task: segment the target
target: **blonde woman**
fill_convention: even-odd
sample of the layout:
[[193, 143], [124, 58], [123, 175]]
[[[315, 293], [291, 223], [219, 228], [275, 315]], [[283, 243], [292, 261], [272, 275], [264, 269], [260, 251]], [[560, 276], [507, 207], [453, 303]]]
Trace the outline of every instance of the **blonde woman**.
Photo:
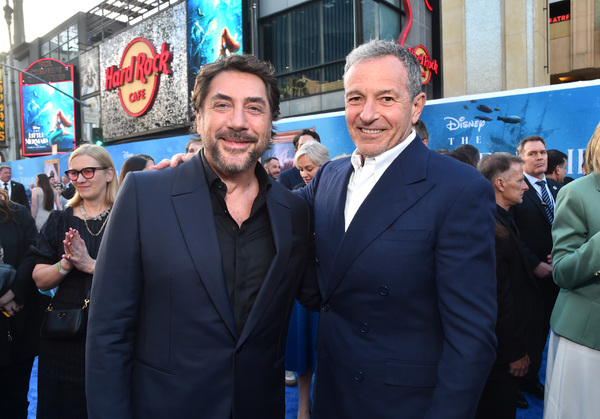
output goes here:
[[[50, 290], [58, 287], [51, 304], [54, 309], [81, 308], [88, 297], [98, 251], [118, 189], [116, 171], [111, 156], [104, 148], [94, 145], [84, 145], [73, 152], [69, 159], [69, 169], [65, 172], [75, 187], [76, 193], [64, 210], [51, 213], [38, 238], [36, 265], [33, 272], [34, 281], [40, 290]], [[87, 418], [84, 378], [85, 333], [81, 336], [66, 338], [43, 338], [40, 349], [38, 373], [38, 407], [37, 418]]]
[[552, 329], [549, 342], [544, 405], [544, 419], [575, 418], [585, 419], [598, 417], [600, 402], [596, 391], [600, 382], [600, 186], [600, 123], [596, 129], [587, 147], [586, 154], [586, 175], [562, 187], [557, 196], [556, 213], [552, 230], [553, 244], [552, 254], [553, 268], [553, 278], [560, 288], [550, 322]]

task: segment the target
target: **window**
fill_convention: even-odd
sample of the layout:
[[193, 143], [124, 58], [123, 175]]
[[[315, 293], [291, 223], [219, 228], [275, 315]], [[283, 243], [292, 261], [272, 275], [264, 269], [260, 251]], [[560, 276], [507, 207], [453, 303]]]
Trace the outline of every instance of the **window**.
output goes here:
[[289, 99], [343, 88], [342, 80], [345, 57], [354, 47], [354, 35], [353, 2], [348, 0], [325, 0], [311, 2], [277, 15], [263, 19], [259, 25], [261, 45], [260, 53], [262, 58], [272, 63], [275, 68], [282, 99]]
[[43, 58], [54, 58], [64, 62], [72, 60], [78, 57], [79, 53], [78, 42], [78, 30], [77, 25], [73, 25], [54, 36], [49, 40], [41, 44], [41, 54]]

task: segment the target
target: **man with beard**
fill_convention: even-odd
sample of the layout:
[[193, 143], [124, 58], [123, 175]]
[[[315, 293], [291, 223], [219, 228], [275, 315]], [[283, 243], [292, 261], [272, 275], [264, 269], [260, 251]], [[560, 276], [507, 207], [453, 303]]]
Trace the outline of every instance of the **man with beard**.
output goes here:
[[284, 418], [284, 358], [287, 329], [294, 298], [318, 304], [318, 290], [304, 283], [305, 294], [299, 295], [307, 254], [309, 234], [309, 215], [305, 202], [268, 177], [258, 160], [269, 146], [273, 122], [279, 114], [279, 93], [272, 67], [252, 56], [234, 55], [202, 67], [197, 77], [192, 99], [198, 132], [203, 140], [203, 149], [187, 162], [174, 169], [130, 173], [123, 185], [111, 215], [99, 254], [92, 288], [87, 341], [86, 380], [88, 410], [90, 418], [179, 418], [194, 417], [217, 418]]

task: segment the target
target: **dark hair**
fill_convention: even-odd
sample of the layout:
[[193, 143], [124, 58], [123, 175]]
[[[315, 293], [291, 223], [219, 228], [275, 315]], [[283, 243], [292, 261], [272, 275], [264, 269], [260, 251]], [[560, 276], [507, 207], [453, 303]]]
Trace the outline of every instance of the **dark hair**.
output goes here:
[[270, 161], [275, 160], [279, 161], [277, 157], [272, 156], [267, 158], [264, 161], [263, 165], [267, 165]]
[[535, 135], [531, 136], [529, 136], [521, 140], [518, 144], [516, 148], [517, 153], [520, 157], [522, 155], [525, 145], [528, 142], [542, 142], [546, 147], [546, 144], [543, 138], [539, 136]]
[[154, 158], [151, 156], [150, 155], [141, 153], [136, 155], [137, 156], [141, 157], [149, 161], [155, 162]]
[[567, 161], [568, 157], [566, 154], [558, 150], [552, 149], [547, 150], [548, 161], [548, 165], [547, 169], [545, 173], [548, 174], [552, 174], [556, 167], [560, 166]]
[[419, 119], [414, 125], [413, 123], [413, 127], [419, 136], [421, 140], [428, 140], [429, 138], [429, 134], [426, 125], [423, 121]]
[[148, 160], [140, 156], [132, 156], [127, 159], [122, 165], [121, 172], [119, 178], [119, 185], [123, 182], [126, 174], [133, 171], [142, 171], [146, 166]]
[[316, 141], [320, 143], [320, 136], [314, 131], [310, 129], [304, 129], [298, 133], [294, 136], [293, 141], [294, 149], [296, 150], [298, 149], [297, 145], [299, 140], [301, 136], [307, 135], [311, 136]]
[[202, 148], [202, 141], [199, 135], [196, 136], [196, 137], [189, 140], [186, 144], [185, 150], [186, 154], [189, 152], [189, 149], [192, 144], [197, 144], [201, 146]]
[[271, 114], [271, 121], [277, 120], [280, 114], [279, 102], [280, 98], [280, 94], [277, 80], [274, 76], [274, 68], [270, 63], [260, 60], [252, 55], [243, 54], [245, 55], [232, 55], [224, 59], [215, 61], [202, 66], [196, 78], [192, 96], [192, 109], [196, 112], [200, 111], [203, 107], [212, 81], [216, 76], [225, 71], [235, 71], [252, 74], [260, 78], [265, 85]]
[[54, 208], [55, 192], [50, 183], [49, 178], [45, 173], [41, 173], [37, 175], [38, 182], [37, 186], [41, 188], [43, 192], [43, 208], [48, 211], [50, 211]]
[[454, 150], [456, 156], [454, 157], [475, 167], [478, 165], [480, 158], [480, 153], [477, 147], [469, 144], [463, 144], [459, 146]]
[[480, 161], [477, 167], [481, 174], [488, 180], [493, 183], [496, 178], [510, 170], [512, 164], [517, 163], [524, 164], [523, 160], [519, 157], [509, 153], [503, 152], [500, 152], [484, 156]]

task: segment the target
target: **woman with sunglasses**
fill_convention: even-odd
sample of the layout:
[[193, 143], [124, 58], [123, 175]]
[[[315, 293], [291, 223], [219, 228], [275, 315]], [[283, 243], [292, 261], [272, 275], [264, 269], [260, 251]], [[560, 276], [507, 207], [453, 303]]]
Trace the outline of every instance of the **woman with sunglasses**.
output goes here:
[[[69, 169], [65, 172], [77, 191], [64, 210], [51, 213], [38, 238], [36, 265], [33, 272], [34, 281], [40, 290], [47, 291], [58, 287], [51, 304], [53, 310], [81, 308], [89, 297], [96, 258], [111, 209], [118, 191], [118, 184], [114, 164], [110, 155], [104, 148], [94, 145], [84, 145], [73, 152], [69, 159]], [[64, 338], [42, 337], [38, 370], [38, 407], [37, 418], [87, 418], [84, 378], [85, 332], [74, 337]]]

